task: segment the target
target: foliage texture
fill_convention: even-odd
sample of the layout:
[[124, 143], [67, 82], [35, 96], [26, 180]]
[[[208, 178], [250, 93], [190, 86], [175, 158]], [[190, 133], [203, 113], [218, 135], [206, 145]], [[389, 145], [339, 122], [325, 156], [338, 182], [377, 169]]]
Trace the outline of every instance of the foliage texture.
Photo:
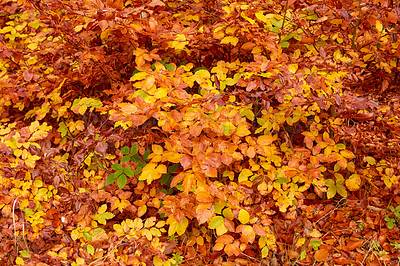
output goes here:
[[400, 205], [399, 168], [399, 68], [400, 53], [399, 38], [400, 4], [395, 0], [260, 1], [200, 0], [173, 1], [89, 0], [3, 0], [0, 4], [0, 196], [0, 265], [203, 265], [211, 262], [217, 265], [303, 265], [330, 264], [378, 265], [399, 261], [400, 241], [398, 209]]

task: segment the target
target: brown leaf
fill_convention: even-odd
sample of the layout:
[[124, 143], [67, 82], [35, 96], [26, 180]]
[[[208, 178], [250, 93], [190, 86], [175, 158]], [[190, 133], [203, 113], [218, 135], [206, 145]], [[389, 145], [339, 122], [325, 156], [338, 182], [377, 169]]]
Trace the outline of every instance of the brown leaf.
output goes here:
[[353, 250], [363, 245], [364, 240], [358, 240], [356, 241], [349, 241], [348, 240], [347, 245], [349, 249], [349, 250]]
[[264, 227], [258, 224], [254, 224], [253, 227], [254, 232], [258, 235], [261, 236], [266, 236], [266, 231]]
[[26, 82], [30, 82], [33, 78], [34, 75], [32, 71], [33, 70], [27, 69], [23, 72], [23, 76]]
[[314, 255], [315, 260], [319, 262], [325, 261], [329, 256], [329, 254], [328, 250], [324, 249], [320, 248], [322, 249], [317, 250]]
[[106, 152], [108, 147], [108, 144], [104, 142], [98, 142], [95, 148], [95, 151], [101, 155], [106, 156]]
[[165, 246], [164, 253], [164, 254], [168, 255], [172, 253], [176, 246], [177, 245], [175, 240], [170, 240], [172, 241], [168, 241]]

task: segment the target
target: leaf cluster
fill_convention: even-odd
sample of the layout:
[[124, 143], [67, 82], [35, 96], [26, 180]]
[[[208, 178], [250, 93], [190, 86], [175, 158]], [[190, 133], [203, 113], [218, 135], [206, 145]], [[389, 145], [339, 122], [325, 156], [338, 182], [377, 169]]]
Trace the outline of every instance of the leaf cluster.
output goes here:
[[[387, 264], [394, 260], [399, 239], [398, 210], [390, 200], [399, 204], [399, 101], [395, 90], [399, 82], [399, 5], [393, 1], [289, 1], [136, 1], [115, 0], [99, 1], [43, 1], [5, 0], [0, 3], [0, 215], [1, 233], [0, 264], [13, 265], [65, 264], [80, 265], [99, 263], [132, 265], [227, 264], [243, 265], [282, 264]], [[387, 229], [378, 225], [386, 221]], [[387, 205], [391, 211], [384, 215]]]

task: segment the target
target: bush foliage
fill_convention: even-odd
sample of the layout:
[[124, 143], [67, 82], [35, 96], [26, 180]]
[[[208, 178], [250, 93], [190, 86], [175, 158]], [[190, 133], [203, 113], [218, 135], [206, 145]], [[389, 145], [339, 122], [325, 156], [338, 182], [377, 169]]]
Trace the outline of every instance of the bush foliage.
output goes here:
[[400, 5], [396, 0], [351, 1], [270, 1], [188, 0], [184, 1], [78, 0], [3, 0], [0, 5], [0, 188], [1, 232], [0, 262], [9, 265], [199, 265], [211, 263], [219, 265], [280, 265], [293, 263], [372, 264], [398, 260], [399, 223], [388, 208], [399, 204], [399, 99], [395, 89], [399, 87], [399, 27]]

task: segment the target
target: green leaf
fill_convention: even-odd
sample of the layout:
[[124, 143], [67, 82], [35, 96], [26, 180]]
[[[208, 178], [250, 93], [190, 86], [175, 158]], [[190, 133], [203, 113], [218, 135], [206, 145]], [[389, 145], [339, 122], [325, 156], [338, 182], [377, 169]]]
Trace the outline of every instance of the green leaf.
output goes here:
[[221, 216], [216, 216], [212, 218], [209, 223], [209, 228], [211, 229], [215, 229], [223, 225], [224, 225], [224, 218]]
[[131, 160], [134, 162], [140, 162], [142, 160], [140, 156], [138, 155], [133, 155], [132, 157], [131, 155]]
[[117, 182], [119, 189], [121, 189], [125, 186], [127, 182], [127, 178], [125, 174], [121, 175], [120, 175]]
[[116, 173], [115, 171], [115, 175], [118, 177], [122, 174], [124, 173], [124, 169], [120, 170], [119, 169]]
[[168, 182], [169, 181], [170, 181], [169, 184], [171, 181], [170, 174], [162, 174], [160, 181], [160, 183], [162, 186], [166, 184], [169, 185]]
[[279, 184], [288, 183], [289, 181], [287, 178], [283, 177], [280, 178], [275, 181], [275, 182]]
[[67, 135], [68, 131], [68, 126], [63, 122], [62, 121], [59, 125], [58, 132], [60, 132], [61, 133], [61, 137], [65, 137]]
[[109, 185], [113, 183], [117, 180], [117, 175], [116, 177], [115, 173], [111, 174], [106, 178], [106, 181], [105, 186]]
[[129, 152], [129, 147], [128, 146], [124, 146], [121, 150], [121, 152], [123, 155], [127, 155]]
[[87, 246], [87, 251], [90, 255], [94, 255], [95, 250], [93, 246], [89, 244]]
[[124, 170], [124, 172], [127, 176], [134, 177], [134, 173], [131, 168], [132, 167], [126, 167]]
[[125, 162], [129, 162], [127, 161], [131, 160], [131, 156], [130, 155], [126, 155], [121, 158], [121, 163]]
[[179, 164], [174, 164], [168, 167], [168, 173], [174, 173], [179, 168]]
[[136, 155], [138, 152], [138, 145], [136, 144], [134, 144], [131, 148], [130, 154], [132, 155]]
[[23, 250], [19, 251], [19, 252], [21, 256], [22, 257], [27, 258], [31, 257], [29, 253], [25, 250]]
[[282, 40], [285, 41], [289, 40], [294, 37], [294, 34], [292, 33], [288, 35], [283, 38]]
[[143, 160], [146, 161], [148, 160], [148, 156], [150, 155], [150, 150], [146, 150], [143, 156]]
[[174, 71], [174, 66], [171, 64], [166, 64], [164, 65], [166, 69], [170, 71]]
[[289, 44], [291, 43], [284, 41], [279, 44], [282, 48], [287, 48], [291, 45]]
[[92, 239], [92, 235], [91, 234], [87, 232], [83, 232], [83, 234], [86, 240], [89, 241]]
[[100, 232], [107, 232], [102, 228], [95, 228], [93, 231], [93, 235], [95, 235]]
[[323, 243], [321, 241], [317, 240], [314, 240], [310, 241], [310, 243], [313, 247], [314, 250], [318, 250], [319, 246]]
[[302, 261], [306, 256], [306, 250], [303, 250], [301, 253], [301, 256], [300, 257]]
[[122, 164], [113, 164], [111, 167], [112, 169], [116, 171], [125, 169], [120, 165]]

